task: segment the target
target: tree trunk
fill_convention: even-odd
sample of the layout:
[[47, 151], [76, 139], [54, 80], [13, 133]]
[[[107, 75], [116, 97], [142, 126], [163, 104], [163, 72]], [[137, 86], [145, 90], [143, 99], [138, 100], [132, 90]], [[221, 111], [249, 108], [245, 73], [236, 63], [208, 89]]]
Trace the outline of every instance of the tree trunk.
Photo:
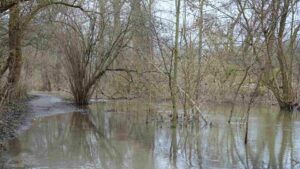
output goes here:
[[177, 123], [177, 86], [177, 76], [179, 57], [179, 30], [180, 8], [180, 4], [181, 0], [177, 0], [176, 3], [176, 23], [175, 40], [174, 58], [173, 76], [172, 78], [171, 89], [171, 95], [173, 111], [172, 122], [172, 126], [175, 127], [176, 127]]
[[[271, 13], [271, 19], [272, 23], [270, 25], [270, 29], [264, 33], [267, 50], [266, 67], [265, 73], [267, 76], [267, 81], [268, 81], [267, 85], [271, 90], [278, 101], [279, 105], [282, 110], [291, 111], [293, 110], [293, 104], [295, 99], [294, 94], [292, 83], [293, 79], [292, 75], [293, 73], [293, 58], [294, 44], [293, 37], [296, 36], [291, 30], [291, 38], [290, 43], [291, 47], [290, 51], [285, 49], [285, 45], [286, 23], [291, 3], [287, 1], [282, 2], [282, 8], [275, 6], [280, 2], [273, 0], [271, 6], [272, 4]], [[276, 61], [278, 61], [279, 72], [280, 78], [277, 78], [274, 72], [274, 60], [273, 56], [276, 56]], [[277, 19], [280, 15], [279, 20]], [[297, 32], [299, 30], [294, 30]]]
[[121, 18], [120, 20], [121, 12], [121, 1], [119, 0], [113, 0], [113, 4], [114, 20], [114, 32], [116, 32], [116, 36], [118, 34], [121, 29], [121, 22], [120, 24]]
[[72, 93], [74, 98], [75, 104], [81, 106], [90, 104], [89, 103], [89, 98], [90, 100], [89, 92], [88, 92], [83, 89], [77, 89], [77, 91], [73, 90], [72, 89]]
[[279, 105], [281, 110], [284, 111], [293, 111], [294, 105], [294, 103], [292, 102], [281, 101], [280, 99], [280, 101], [278, 100]]
[[13, 94], [18, 92], [17, 91], [17, 86], [19, 82], [21, 73], [22, 61], [21, 39], [22, 34], [20, 16], [20, 8], [19, 3], [11, 7], [10, 11], [9, 16], [10, 14], [9, 23], [9, 51], [8, 68], [9, 72], [8, 77], [8, 82], [5, 90], [9, 90], [9, 97], [14, 97], [12, 98], [18, 97]]
[[197, 76], [195, 80], [196, 85], [195, 92], [195, 99], [197, 102], [200, 96], [200, 92], [201, 72], [201, 60], [203, 53], [203, 38], [204, 20], [203, 10], [204, 6], [204, 0], [199, 0], [200, 9], [199, 12], [199, 21], [198, 36], [198, 65]]
[[0, 3], [0, 13], [2, 13], [14, 7], [14, 6], [20, 2], [30, 1], [28, 0], [1, 0]]
[[51, 83], [50, 79], [48, 73], [49, 75], [48, 70], [44, 70], [42, 81], [43, 85], [42, 83], [42, 90], [47, 91], [51, 91], [52, 90]]

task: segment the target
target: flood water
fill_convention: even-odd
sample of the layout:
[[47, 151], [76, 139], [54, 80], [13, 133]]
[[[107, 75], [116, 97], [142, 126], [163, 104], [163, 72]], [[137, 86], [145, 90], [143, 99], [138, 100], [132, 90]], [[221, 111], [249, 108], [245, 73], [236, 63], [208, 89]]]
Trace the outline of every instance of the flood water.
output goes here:
[[[296, 114], [280, 113], [276, 109], [259, 107], [251, 109], [249, 128], [249, 141], [247, 145], [244, 144], [245, 126], [240, 124], [244, 115], [243, 108], [238, 108], [232, 125], [227, 125], [229, 106], [216, 106], [203, 110], [213, 124], [205, 127], [203, 123], [191, 122], [187, 125], [180, 125], [175, 129], [171, 129], [169, 122], [154, 119], [154, 112], [159, 111], [157, 106], [150, 110], [140, 103], [134, 103], [123, 101], [109, 103], [93, 103], [88, 110], [62, 113], [44, 116], [36, 116], [29, 127], [17, 138], [9, 141], [5, 145], [7, 151], [0, 153], [1, 164], [0, 168], [32, 168], [43, 169], [47, 168], [60, 169], [171, 169], [192, 169], [201, 168], [205, 169], [242, 168], [300, 168], [300, 116]], [[149, 123], [145, 124], [147, 118]]]

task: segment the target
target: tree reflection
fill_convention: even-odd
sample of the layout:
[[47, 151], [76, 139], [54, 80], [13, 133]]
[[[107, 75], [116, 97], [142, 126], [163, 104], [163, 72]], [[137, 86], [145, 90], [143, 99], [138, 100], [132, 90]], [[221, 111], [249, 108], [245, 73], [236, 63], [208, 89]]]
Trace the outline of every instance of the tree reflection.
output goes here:
[[176, 129], [172, 129], [171, 140], [170, 155], [170, 159], [172, 162], [173, 167], [176, 168], [177, 168], [177, 150], [178, 152], [177, 147], [177, 136]]
[[[250, 144], [244, 146], [244, 148], [235, 141], [234, 144], [236, 144], [239, 150], [236, 154], [242, 154], [244, 150], [245, 156], [239, 160], [242, 161], [246, 161], [247, 166], [246, 164], [245, 168], [293, 168], [293, 155], [294, 151], [293, 144], [294, 146], [293, 130], [295, 129], [294, 124], [297, 119], [293, 113], [282, 112], [278, 112], [276, 116], [271, 116], [267, 113], [262, 113], [258, 119], [260, 121], [256, 121], [250, 131], [252, 132]], [[231, 135], [236, 138], [236, 133]]]
[[[279, 118], [278, 118], [280, 122], [279, 123], [281, 126], [281, 134], [282, 132], [279, 155], [278, 159], [279, 163], [279, 168], [283, 168], [288, 166], [287, 165], [286, 163], [291, 167], [293, 158], [293, 130], [294, 122], [293, 113], [287, 112], [281, 112], [283, 113], [279, 113]], [[286, 159], [286, 157], [287, 158], [287, 162]]]
[[294, 132], [300, 127], [294, 124], [299, 123], [299, 118], [296, 114], [278, 113], [262, 110], [252, 113], [253, 117], [250, 118], [249, 133], [249, 142], [245, 147], [244, 142], [244, 130], [243, 126], [233, 125], [228, 125], [221, 114], [219, 119], [220, 123], [214, 125], [208, 128], [202, 128], [198, 122], [191, 125], [179, 127], [175, 129], [170, 129], [168, 124], [160, 126], [154, 123], [145, 124], [141, 112], [137, 118], [134, 114], [127, 114], [119, 112], [105, 112], [103, 105], [97, 104], [88, 109], [84, 112], [76, 112], [48, 117], [38, 119], [30, 130], [22, 136], [5, 144], [7, 152], [1, 154], [2, 160], [4, 156], [9, 158], [3, 164], [13, 161], [21, 166], [24, 164], [34, 167], [62, 168], [96, 168], [111, 169], [130, 168], [134, 169], [187, 168], [288, 168], [295, 168], [299, 167], [297, 162], [299, 157], [299, 146], [296, 141], [300, 139]]
[[0, 152], [0, 168], [24, 168], [24, 164], [21, 156], [22, 148], [22, 146], [19, 139], [18, 138], [15, 138], [8, 140], [7, 143], [6, 142], [4, 150], [5, 148], [6, 150]]
[[86, 112], [74, 112], [70, 120], [70, 132], [72, 140], [72, 145], [75, 147], [70, 149], [75, 151], [73, 152], [68, 151], [72, 155], [77, 155], [80, 159], [77, 160], [82, 160], [82, 158], [88, 158], [84, 161], [91, 161], [95, 167], [101, 165], [101, 168], [111, 168], [111, 158], [116, 160], [116, 164], [120, 164], [120, 155], [117, 149], [111, 143], [104, 134], [104, 126], [102, 122], [104, 117], [101, 114], [101, 112], [97, 113], [98, 112], [94, 113], [90, 110]]

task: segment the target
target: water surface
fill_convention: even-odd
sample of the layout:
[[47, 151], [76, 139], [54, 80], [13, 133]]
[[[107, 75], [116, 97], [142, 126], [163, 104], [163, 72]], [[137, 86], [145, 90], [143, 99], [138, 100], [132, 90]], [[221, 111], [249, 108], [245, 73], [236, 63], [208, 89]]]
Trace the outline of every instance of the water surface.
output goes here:
[[[87, 169], [170, 169], [176, 168], [183, 169], [202, 168], [206, 169], [241, 168], [300, 168], [300, 133], [300, 117], [296, 114], [280, 113], [276, 109], [268, 108], [253, 108], [250, 115], [249, 138], [248, 145], [244, 145], [245, 128], [240, 123], [244, 113], [243, 108], [238, 108], [232, 125], [227, 125], [229, 106], [216, 106], [203, 110], [212, 122], [210, 126], [204, 127], [202, 123], [194, 122], [187, 125], [180, 125], [175, 129], [171, 129], [169, 122], [158, 120], [154, 116], [155, 112], [161, 111], [158, 105], [150, 111], [148, 107], [141, 103], [123, 102], [96, 103], [90, 106], [88, 110], [82, 111], [58, 111], [54, 114], [46, 115], [45, 108], [40, 114], [35, 111], [35, 117], [30, 126], [17, 138], [9, 141], [5, 146], [7, 150], [0, 154], [1, 164], [0, 168], [33, 168], [74, 169], [78, 168]], [[56, 105], [60, 101], [54, 99]]]

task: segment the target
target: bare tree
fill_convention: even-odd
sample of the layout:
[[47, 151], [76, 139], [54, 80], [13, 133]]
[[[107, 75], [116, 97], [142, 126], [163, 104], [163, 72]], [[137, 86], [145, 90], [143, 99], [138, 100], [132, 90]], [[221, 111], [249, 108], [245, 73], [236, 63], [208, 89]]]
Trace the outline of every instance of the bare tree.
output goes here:
[[103, 13], [100, 10], [100, 13], [86, 16], [81, 18], [75, 14], [73, 15], [67, 15], [65, 20], [62, 21], [63, 23], [61, 31], [58, 32], [58, 37], [61, 50], [64, 56], [63, 60], [69, 84], [70, 89], [75, 101], [79, 105], [83, 105], [88, 104], [89, 100], [93, 93], [97, 82], [105, 73], [112, 63], [120, 54], [127, 45], [130, 39], [129, 33], [130, 25], [130, 17], [121, 24], [120, 29], [117, 36], [113, 36], [112, 40], [108, 39], [110, 28], [109, 16], [104, 17], [107, 13]]
[[12, 1], [4, 0], [6, 1], [1, 1], [0, 6], [0, 13], [4, 12], [9, 10], [9, 21], [8, 32], [9, 36], [8, 38], [9, 50], [9, 54], [8, 58], [6, 62], [0, 71], [0, 78], [8, 69], [8, 75], [7, 82], [1, 92], [2, 99], [11, 98], [20, 98], [20, 92], [18, 87], [21, 75], [22, 63], [22, 40], [24, 32], [27, 28], [33, 18], [42, 10], [49, 6], [54, 5], [60, 5], [77, 8], [84, 10], [80, 5], [73, 4], [61, 1], [41, 1], [35, 2], [37, 1], [21, 0], [22, 1], [10, 0]]
[[175, 127], [176, 127], [177, 121], [177, 116], [178, 112], [177, 107], [177, 91], [178, 93], [177, 86], [178, 71], [179, 55], [179, 28], [180, 16], [180, 12], [181, 0], [176, 0], [176, 14], [175, 39], [175, 43], [173, 56], [174, 58], [173, 67], [173, 71], [171, 83], [171, 96], [173, 112], [172, 119], [172, 126]]
[[[242, 14], [242, 20], [241, 27], [246, 30], [247, 33], [246, 40], [253, 50], [254, 54], [261, 70], [263, 72], [262, 83], [270, 89], [276, 98], [281, 109], [288, 110], [292, 110], [294, 101], [295, 100], [294, 91], [292, 84], [293, 80], [293, 63], [294, 59], [298, 33], [300, 28], [300, 23], [296, 24], [294, 20], [289, 21], [289, 18], [294, 18], [296, 14], [292, 12], [296, 6], [297, 1], [289, 0], [282, 1], [274, 0], [266, 2], [264, 1], [254, 2], [246, 0], [246, 1], [237, 0], [236, 4], [239, 10]], [[248, 14], [250, 11], [251, 15]]]

